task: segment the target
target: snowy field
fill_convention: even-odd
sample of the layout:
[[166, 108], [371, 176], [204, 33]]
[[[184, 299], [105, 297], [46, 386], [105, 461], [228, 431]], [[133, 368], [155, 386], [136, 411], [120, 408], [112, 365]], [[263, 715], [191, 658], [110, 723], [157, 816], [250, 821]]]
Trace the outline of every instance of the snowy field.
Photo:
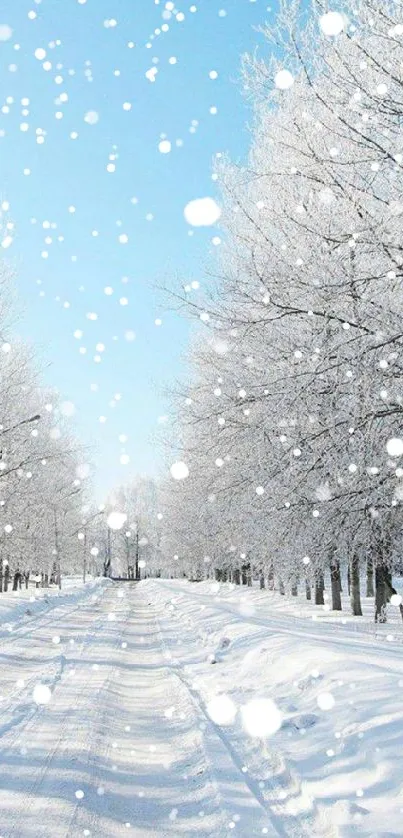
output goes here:
[[34, 603], [17, 594], [0, 598], [2, 620], [0, 687], [2, 714], [0, 725], [0, 835], [4, 838], [69, 838], [76, 836], [113, 838], [127, 834], [141, 838], [181, 836], [254, 838], [260, 836], [390, 838], [403, 835], [402, 773], [400, 763], [403, 741], [403, 714], [401, 696], [403, 681], [403, 631], [395, 613], [388, 625], [374, 630], [369, 614], [357, 620], [269, 592], [208, 583], [193, 584], [174, 580], [148, 580], [134, 586], [97, 580], [82, 588], [72, 585], [59, 597], [55, 593]]
[[[268, 592], [211, 583], [192, 584], [175, 581], [145, 583], [163, 615], [159, 619], [169, 657], [179, 677], [191, 691], [199, 713], [214, 711], [216, 695], [226, 695], [239, 711], [232, 724], [215, 728], [235, 768], [243, 771], [250, 795], [245, 794], [246, 809], [236, 808], [241, 818], [234, 829], [243, 836], [259, 834], [266, 825], [268, 834], [386, 838], [403, 835], [403, 809], [401, 755], [403, 743], [403, 712], [401, 698], [403, 683], [403, 630], [398, 609], [389, 608], [389, 624], [375, 628], [373, 621], [373, 600], [363, 600], [364, 618], [351, 618], [348, 613], [337, 614], [303, 600]], [[283, 715], [282, 728], [273, 736], [264, 739], [246, 734], [242, 721], [242, 707], [257, 699], [273, 699]], [[259, 804], [248, 821], [251, 795]]]

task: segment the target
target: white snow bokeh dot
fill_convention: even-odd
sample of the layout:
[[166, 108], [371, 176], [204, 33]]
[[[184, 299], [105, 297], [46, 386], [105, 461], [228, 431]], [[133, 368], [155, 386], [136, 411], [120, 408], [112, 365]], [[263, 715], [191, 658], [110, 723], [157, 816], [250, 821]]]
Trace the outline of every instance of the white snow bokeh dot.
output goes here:
[[50, 689], [47, 685], [41, 684], [37, 684], [34, 688], [32, 695], [34, 702], [38, 705], [46, 705], [50, 702], [52, 697], [52, 693]]
[[281, 90], [288, 90], [293, 86], [294, 82], [294, 77], [290, 71], [286, 69], [282, 69], [277, 72], [274, 79], [276, 87]]
[[325, 711], [329, 711], [333, 708], [335, 704], [335, 700], [333, 695], [329, 692], [321, 692], [317, 697], [317, 703], [319, 708]]
[[207, 704], [207, 712], [212, 721], [218, 725], [232, 725], [236, 716], [237, 710], [236, 706], [230, 697], [224, 694], [212, 698]]
[[345, 17], [339, 12], [335, 11], [329, 11], [321, 16], [319, 20], [320, 30], [327, 36], [337, 36], [345, 29], [346, 25]]
[[118, 531], [123, 527], [127, 520], [127, 514], [122, 512], [117, 511], [113, 511], [108, 515], [107, 520], [107, 524], [110, 529]]
[[185, 206], [184, 213], [185, 219], [189, 225], [196, 227], [211, 226], [217, 223], [217, 222], [221, 216], [221, 209], [215, 200], [210, 197], [206, 197], [202, 198], [194, 199]]
[[13, 34], [13, 31], [10, 25], [2, 23], [1, 25], [0, 23], [0, 42], [5, 42], [11, 39]]
[[397, 458], [403, 456], [403, 438], [396, 437], [392, 437], [387, 441], [386, 445], [386, 449], [389, 456], [393, 458]]
[[189, 469], [187, 465], [182, 461], [177, 461], [172, 464], [170, 468], [170, 472], [173, 479], [179, 481], [185, 479], [189, 476]]
[[241, 711], [242, 723], [245, 730], [251, 737], [258, 738], [265, 738], [274, 735], [281, 727], [283, 716], [277, 705], [272, 699], [264, 698], [257, 698], [250, 701], [241, 707]]

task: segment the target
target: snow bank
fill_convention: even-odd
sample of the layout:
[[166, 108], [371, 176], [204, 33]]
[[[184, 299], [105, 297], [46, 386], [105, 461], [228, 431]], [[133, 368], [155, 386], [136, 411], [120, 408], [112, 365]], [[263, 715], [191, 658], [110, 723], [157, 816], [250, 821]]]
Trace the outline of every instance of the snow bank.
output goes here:
[[[400, 696], [403, 685], [403, 629], [398, 609], [391, 609], [391, 622], [385, 626], [373, 626], [373, 601], [364, 601], [364, 617], [359, 619], [331, 612], [292, 597], [286, 598], [271, 592], [210, 583], [191, 584], [185, 581], [147, 580], [140, 584], [139, 591], [157, 606], [162, 637], [171, 661], [205, 710], [217, 696], [226, 696], [236, 707], [235, 719], [221, 728], [229, 747], [233, 748], [285, 827], [296, 819], [306, 835], [350, 837], [354, 835], [383, 838], [403, 835], [402, 775], [399, 758], [403, 747], [403, 707]], [[244, 730], [242, 709], [256, 699], [272, 699], [283, 715], [281, 729], [271, 737], [255, 738]]]
[[66, 577], [63, 581], [61, 591], [54, 587], [46, 589], [42, 588], [37, 589], [30, 587], [28, 590], [24, 588], [18, 591], [9, 591], [5, 593], [0, 593], [0, 637], [4, 636], [11, 631], [17, 623], [23, 625], [27, 623], [38, 614], [66, 603], [74, 604], [86, 599], [101, 587], [111, 584], [110, 580], [101, 577], [90, 580], [83, 584], [81, 577]]

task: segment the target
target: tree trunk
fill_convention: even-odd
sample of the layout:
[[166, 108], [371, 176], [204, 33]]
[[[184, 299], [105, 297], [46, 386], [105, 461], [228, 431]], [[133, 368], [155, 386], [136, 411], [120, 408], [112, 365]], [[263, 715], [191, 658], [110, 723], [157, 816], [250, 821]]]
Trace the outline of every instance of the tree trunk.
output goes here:
[[247, 574], [247, 585], [248, 587], [252, 587], [252, 572], [250, 568], [249, 567]]
[[[397, 590], [393, 587], [392, 582], [392, 576], [390, 570], [388, 570], [387, 577], [387, 585], [386, 583], [387, 591], [387, 601], [389, 602], [392, 596], [393, 595], [397, 595]], [[399, 610], [403, 621], [403, 605], [401, 602], [399, 605]]]
[[311, 586], [307, 579], [305, 582], [306, 596], [306, 598], [309, 602], [311, 599]]
[[265, 578], [263, 572], [261, 572], [259, 577], [260, 589], [265, 589]]
[[297, 582], [294, 582], [291, 587], [291, 594], [292, 596], [297, 597], [298, 595], [298, 587]]
[[318, 573], [315, 582], [315, 605], [324, 605], [324, 578], [322, 573]]
[[355, 616], [362, 616], [361, 600], [360, 595], [360, 567], [358, 554], [353, 553], [350, 564], [351, 592], [351, 597], [350, 597], [352, 613]]
[[282, 579], [280, 577], [279, 582], [279, 591], [280, 595], [285, 595], [285, 589], [284, 584]]
[[222, 573], [220, 569], [219, 568], [215, 568], [215, 579], [218, 583], [219, 582], [221, 581]]
[[228, 574], [227, 569], [223, 569], [222, 572], [221, 577], [221, 581], [224, 583], [228, 581]]
[[392, 579], [390, 570], [385, 562], [380, 562], [375, 564], [375, 622], [383, 623], [387, 623], [387, 616], [386, 612], [387, 604], [392, 594], [396, 593], [396, 592], [392, 585]]
[[350, 598], [351, 592], [351, 578], [350, 565], [348, 565], [347, 572], [347, 579], [348, 595]]
[[340, 565], [339, 561], [335, 559], [331, 559], [330, 562], [331, 591], [332, 595], [332, 610], [340, 611], [342, 610], [341, 593], [341, 582]]
[[386, 593], [385, 576], [387, 569], [385, 565], [381, 563], [377, 563], [375, 567], [375, 622], [380, 623], [386, 623], [387, 619], [386, 614], [387, 598]]
[[241, 580], [240, 577], [240, 572], [239, 568], [238, 568], [234, 570], [233, 577], [233, 581], [234, 581], [236, 585], [240, 585]]
[[374, 596], [374, 569], [372, 555], [369, 555], [367, 559], [366, 572], [366, 596], [373, 598]]
[[269, 567], [268, 576], [268, 586], [269, 590], [273, 591], [274, 589], [274, 568], [272, 562]]
[[242, 569], [241, 577], [242, 581], [242, 585], [247, 585], [247, 571], [246, 566], [243, 566]]

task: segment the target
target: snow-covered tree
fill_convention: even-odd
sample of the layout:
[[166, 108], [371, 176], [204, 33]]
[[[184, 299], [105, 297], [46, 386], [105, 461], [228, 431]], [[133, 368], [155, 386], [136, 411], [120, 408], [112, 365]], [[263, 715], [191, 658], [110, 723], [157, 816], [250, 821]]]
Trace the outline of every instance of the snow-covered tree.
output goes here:
[[106, 522], [111, 514], [116, 512], [125, 517], [120, 527], [109, 532], [106, 548], [111, 554], [112, 565], [115, 572], [125, 576], [130, 572], [137, 579], [150, 575], [155, 575], [160, 572], [161, 560], [161, 524], [162, 520], [159, 508], [159, 498], [158, 485], [153, 478], [139, 477], [130, 483], [117, 487], [110, 495], [105, 504]]
[[[245, 85], [255, 104], [255, 121], [248, 165], [240, 168], [224, 160], [218, 168], [227, 241], [222, 248], [221, 277], [209, 298], [187, 304], [204, 322], [209, 340], [201, 338], [194, 352], [195, 379], [179, 407], [181, 431], [177, 445], [191, 475], [177, 491], [188, 500], [172, 509], [181, 548], [201, 560], [207, 538], [213, 536], [216, 566], [233, 568], [249, 558], [262, 573], [294, 588], [303, 577], [316, 584], [316, 602], [323, 601], [323, 573], [330, 568], [333, 607], [340, 608], [341, 568], [348, 570], [354, 613], [360, 614], [359, 567], [368, 562], [368, 590], [373, 566], [376, 570], [378, 620], [390, 592], [390, 573], [401, 527], [401, 470], [398, 463], [402, 401], [399, 393], [402, 308], [400, 218], [403, 211], [401, 117], [403, 52], [398, 4], [368, 0], [343, 5], [343, 14], [328, 13], [315, 1], [307, 22], [295, 2], [282, 4], [277, 31], [267, 33], [283, 50], [271, 61], [245, 60]], [[390, 48], [385, 62], [385, 40]]]
[[7, 587], [12, 577], [15, 586], [22, 575], [40, 574], [45, 584], [52, 578], [61, 584], [61, 574], [75, 572], [78, 568], [77, 542], [72, 534], [79, 524], [86, 483], [90, 470], [83, 451], [71, 435], [63, 407], [56, 394], [41, 386], [40, 373], [35, 362], [32, 349], [10, 336], [7, 301], [2, 301], [2, 290], [7, 291], [5, 268], [5, 285], [0, 288], [0, 332], [4, 326], [0, 351], [0, 397], [1, 405], [0, 428], [0, 587]]

